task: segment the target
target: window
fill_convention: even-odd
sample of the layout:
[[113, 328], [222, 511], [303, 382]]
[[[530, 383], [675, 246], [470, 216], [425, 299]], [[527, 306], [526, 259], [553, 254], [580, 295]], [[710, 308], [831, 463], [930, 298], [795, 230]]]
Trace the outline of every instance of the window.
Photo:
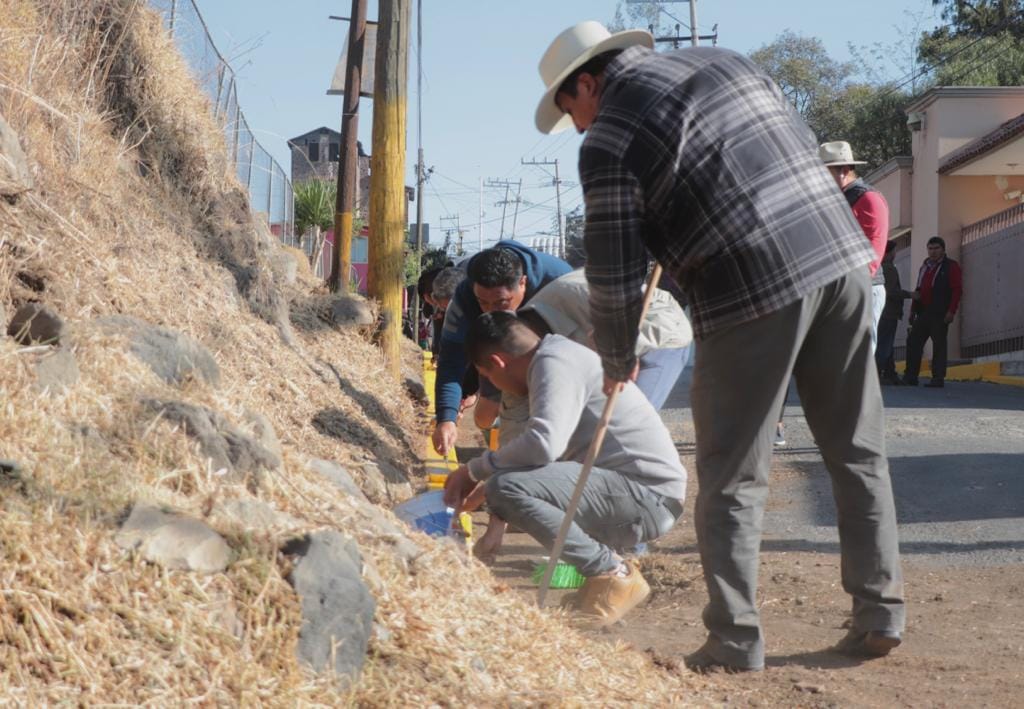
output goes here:
[[319, 162], [319, 142], [307, 142], [309, 161], [313, 163]]
[[328, 158], [330, 162], [338, 162], [340, 154], [340, 143], [329, 143], [329, 156]]

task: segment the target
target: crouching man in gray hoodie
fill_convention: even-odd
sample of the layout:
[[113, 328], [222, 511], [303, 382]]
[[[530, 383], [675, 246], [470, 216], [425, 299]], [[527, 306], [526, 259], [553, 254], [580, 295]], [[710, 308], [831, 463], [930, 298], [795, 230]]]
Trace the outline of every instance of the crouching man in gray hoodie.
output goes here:
[[[493, 384], [504, 392], [529, 397], [530, 418], [523, 432], [496, 451], [489, 451], [448, 475], [445, 488], [446, 504], [461, 506], [478, 482], [486, 480], [485, 494], [489, 505], [500, 517], [524, 530], [550, 551], [555, 540], [605, 404], [602, 366], [596, 353], [562, 336], [548, 335], [542, 339], [511, 312], [491, 312], [480, 316], [470, 327], [466, 344], [468, 357]], [[577, 597], [578, 610], [598, 625], [612, 624], [647, 597], [650, 588], [634, 564], [622, 558], [621, 552], [664, 535], [681, 515], [687, 477], [670, 435], [655, 410], [633, 383], [627, 383], [619, 399], [565, 543], [562, 559], [574, 565], [587, 580]]]

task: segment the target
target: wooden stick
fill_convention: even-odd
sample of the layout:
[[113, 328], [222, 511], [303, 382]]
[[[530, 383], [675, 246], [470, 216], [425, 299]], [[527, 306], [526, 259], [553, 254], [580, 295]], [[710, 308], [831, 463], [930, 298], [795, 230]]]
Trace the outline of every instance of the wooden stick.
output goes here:
[[[620, 388], [616, 386], [608, 397], [594, 436], [589, 447], [572, 497], [566, 510], [565, 515], [551, 551], [548, 564], [538, 590], [538, 605], [543, 608], [552, 576], [564, 546], [568, 531], [574, 519], [582, 493], [601, 446], [609, 424], [619, 392]], [[656, 264], [653, 270], [645, 293], [639, 322], [642, 326], [662, 272], [662, 265]]]

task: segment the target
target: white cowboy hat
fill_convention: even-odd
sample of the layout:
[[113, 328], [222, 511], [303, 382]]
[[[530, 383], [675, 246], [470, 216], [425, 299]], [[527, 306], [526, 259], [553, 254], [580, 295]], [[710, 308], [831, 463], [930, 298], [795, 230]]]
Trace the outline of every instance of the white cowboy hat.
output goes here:
[[826, 167], [831, 166], [856, 165], [866, 164], [866, 161], [858, 161], [853, 159], [853, 155], [851, 147], [849, 143], [845, 141], [834, 141], [821, 144], [819, 148], [819, 155]]
[[557, 133], [572, 127], [571, 117], [561, 111], [555, 103], [555, 95], [559, 87], [572, 72], [594, 57], [604, 52], [638, 45], [653, 48], [655, 39], [649, 32], [638, 30], [628, 30], [612, 34], [601, 23], [594, 21], [584, 21], [564, 31], [556, 37], [544, 54], [539, 65], [539, 72], [546, 89], [535, 114], [536, 127], [543, 133]]

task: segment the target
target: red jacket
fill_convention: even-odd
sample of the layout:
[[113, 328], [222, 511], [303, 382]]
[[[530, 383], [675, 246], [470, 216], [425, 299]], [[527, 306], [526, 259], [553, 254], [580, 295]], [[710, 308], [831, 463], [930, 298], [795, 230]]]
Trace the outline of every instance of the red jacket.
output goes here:
[[863, 183], [867, 188], [851, 206], [854, 215], [872, 246], [876, 255], [870, 264], [870, 274], [875, 277], [885, 253], [888, 238], [889, 218], [889, 208], [883, 196], [877, 191]]

